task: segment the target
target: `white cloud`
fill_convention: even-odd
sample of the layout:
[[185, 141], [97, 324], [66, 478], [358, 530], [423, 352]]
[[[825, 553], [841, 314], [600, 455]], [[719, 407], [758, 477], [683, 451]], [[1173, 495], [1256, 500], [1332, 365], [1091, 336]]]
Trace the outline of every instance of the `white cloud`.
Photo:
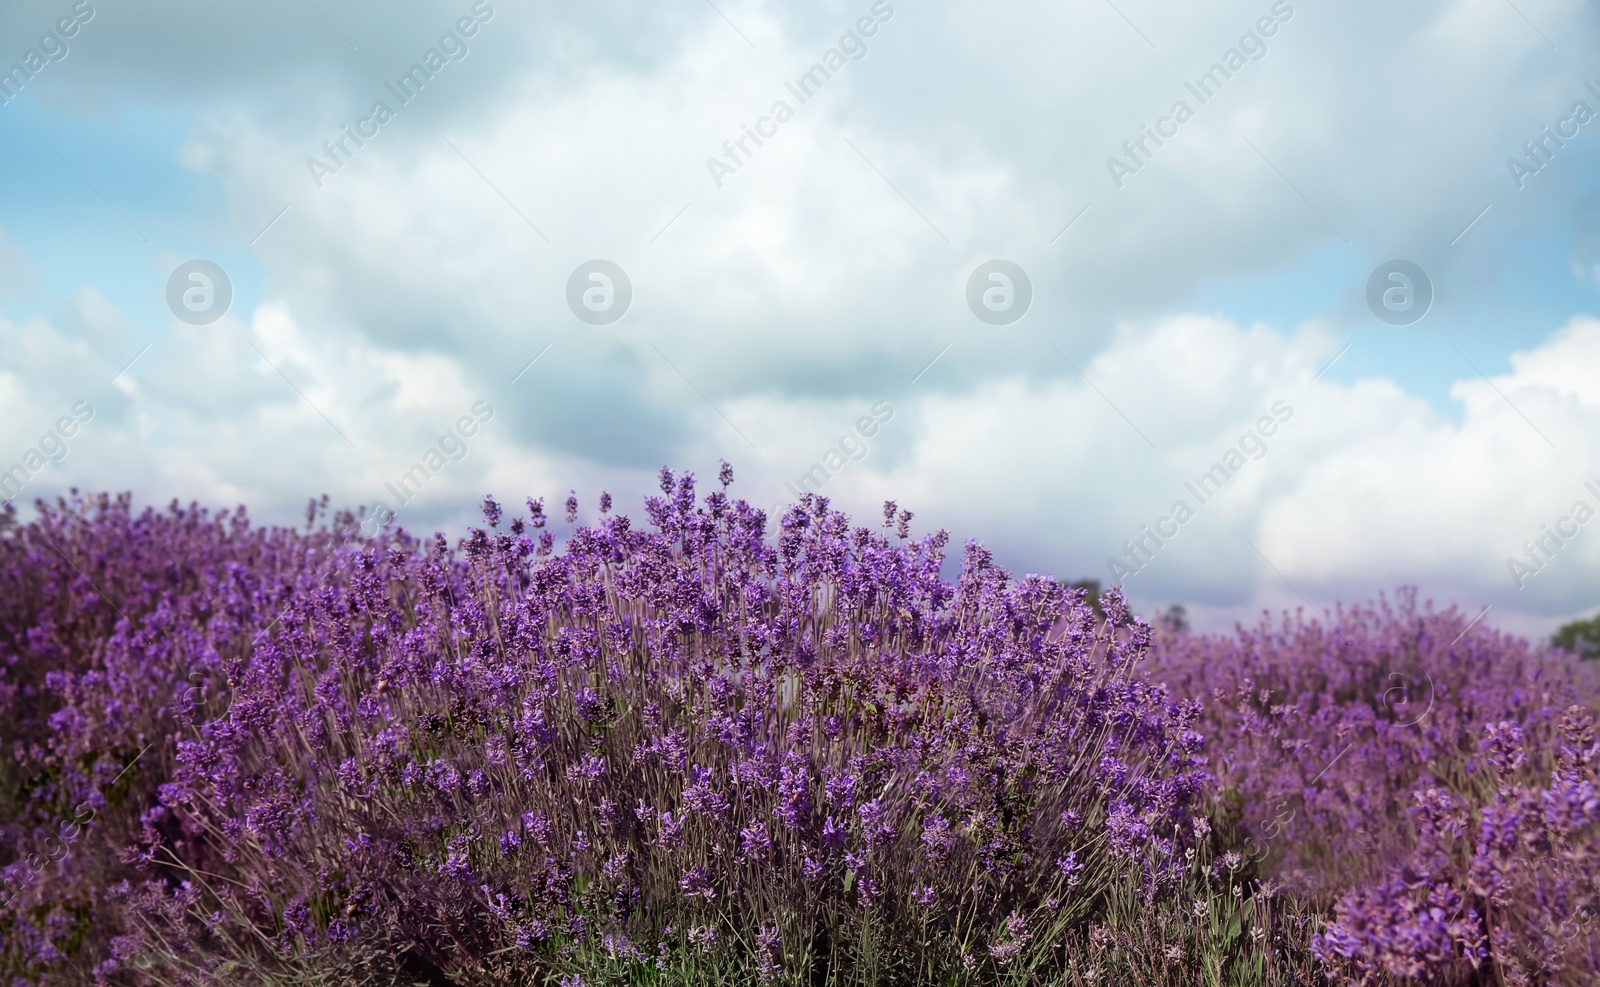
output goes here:
[[[256, 245], [264, 269], [260, 305], [207, 328], [148, 322], [87, 287], [55, 315], [0, 320], [0, 439], [21, 450], [37, 418], [95, 386], [103, 415], [52, 477], [164, 499], [243, 500], [268, 517], [325, 490], [342, 503], [369, 503], [477, 399], [497, 409], [469, 455], [430, 482], [406, 523], [460, 521], [480, 496], [649, 489], [656, 465], [736, 462], [741, 493], [766, 505], [879, 399], [896, 415], [825, 491], [870, 518], [888, 497], [960, 535], [985, 538], [1017, 567], [1107, 578], [1106, 564], [1279, 399], [1295, 416], [1128, 586], [1143, 604], [1183, 601], [1212, 623], [1300, 597], [1357, 599], [1401, 582], [1496, 605], [1497, 618], [1531, 627], [1594, 603], [1600, 529], [1586, 532], [1521, 592], [1503, 562], [1598, 476], [1600, 322], [1582, 316], [1500, 365], [1453, 363], [1452, 407], [1434, 407], [1410, 380], [1418, 368], [1349, 358], [1336, 374], [1311, 379], [1369, 324], [1355, 270], [1401, 254], [1420, 261], [1437, 282], [1437, 315], [1406, 339], [1438, 342], [1549, 212], [1564, 211], [1600, 142], [1589, 134], [1524, 194], [1506, 184], [1502, 160], [1583, 91], [1568, 65], [1596, 64], [1596, 33], [1578, 0], [1523, 5], [1544, 32], [1562, 35], [1562, 59], [1505, 3], [1459, 0], [1434, 9], [1300, 4], [1269, 45], [1119, 191], [1104, 165], [1272, 5], [1128, 4], [1153, 49], [1109, 7], [1035, 4], [898, 6], [861, 61], [851, 63], [718, 189], [705, 166], [871, 4], [850, 1], [794, 10], [759, 1], [722, 6], [755, 50], [712, 11], [555, 12], [507, 1], [472, 47], [319, 190], [305, 164], [438, 34], [441, 10], [355, 4], [330, 14], [362, 42], [359, 58], [310, 11], [214, 12], [158, 3], [120, 34], [111, 9], [52, 80], [60, 105], [148, 106], [158, 93], [189, 93], [193, 131], [176, 159], [215, 188], [241, 244], [287, 202], [292, 208]], [[1340, 271], [1316, 272], [1331, 304], [1301, 325], [1250, 323], [1222, 302], [1332, 243]], [[983, 327], [964, 307], [965, 276], [989, 257], [1010, 257], [1031, 272], [1035, 308], [1014, 327]], [[612, 327], [582, 326], [564, 307], [567, 274], [594, 256], [622, 263], [635, 283], [634, 309]], [[1449, 241], [1487, 201], [1499, 208], [1458, 248]], [[0, 303], [39, 280], [0, 274]], [[0, 266], [25, 272], [16, 249], [0, 239]], [[148, 341], [152, 347], [113, 388], [110, 377]]]

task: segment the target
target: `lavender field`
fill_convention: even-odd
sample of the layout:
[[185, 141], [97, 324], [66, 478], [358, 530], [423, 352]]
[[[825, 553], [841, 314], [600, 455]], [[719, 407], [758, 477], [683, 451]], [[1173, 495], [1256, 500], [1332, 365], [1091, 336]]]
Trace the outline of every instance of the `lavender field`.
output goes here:
[[1007, 574], [976, 539], [958, 550], [891, 502], [879, 517], [853, 520], [809, 494], [776, 519], [738, 499], [726, 464], [714, 486], [662, 470], [659, 493], [632, 507], [600, 495], [596, 524], [577, 525], [580, 504], [482, 505], [483, 524], [460, 541], [374, 526], [313, 501], [303, 530], [257, 526], [242, 509], [140, 508], [129, 496], [83, 495], [0, 516], [0, 874], [0, 967], [8, 984], [244, 985], [975, 984], [1592, 984], [1600, 973], [1600, 757], [1596, 663], [1508, 636], [1402, 589], [1331, 614], [1289, 614], [1219, 637], [1136, 616], [1116, 589], [1095, 595], [1047, 576]]
[[1000, 0], [604, 0], [0, 1], [0, 642], [0, 987], [1600, 987], [1600, 19], [1591, 0]]

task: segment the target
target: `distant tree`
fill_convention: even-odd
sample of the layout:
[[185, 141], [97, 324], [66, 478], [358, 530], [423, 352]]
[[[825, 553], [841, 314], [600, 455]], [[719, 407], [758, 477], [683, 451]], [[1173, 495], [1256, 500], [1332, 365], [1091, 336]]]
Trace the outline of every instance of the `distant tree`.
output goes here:
[[1158, 615], [1159, 620], [1172, 632], [1179, 633], [1187, 631], [1189, 627], [1185, 607], [1180, 604], [1173, 604], [1164, 611], [1161, 611]]
[[1600, 614], [1587, 620], [1578, 620], [1567, 624], [1558, 629], [1551, 639], [1552, 645], [1559, 647], [1584, 660], [1600, 660]]

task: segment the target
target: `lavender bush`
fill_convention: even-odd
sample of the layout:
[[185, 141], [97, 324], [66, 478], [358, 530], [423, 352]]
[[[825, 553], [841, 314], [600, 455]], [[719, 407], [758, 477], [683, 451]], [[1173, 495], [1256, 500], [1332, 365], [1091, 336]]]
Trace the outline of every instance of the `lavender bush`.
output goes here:
[[122, 924], [105, 893], [121, 872], [120, 850], [139, 834], [141, 812], [154, 805], [155, 785], [172, 770], [176, 742], [196, 701], [223, 680], [223, 658], [244, 655], [283, 599], [335, 541], [332, 531], [305, 533], [253, 527], [244, 511], [214, 515], [194, 506], [133, 514], [129, 497], [78, 497], [39, 506], [40, 518], [23, 526], [9, 504], [0, 515], [0, 736], [7, 755], [0, 759], [0, 920], [0, 968], [32, 978], [58, 971], [67, 982], [84, 982]]
[[[854, 526], [820, 499], [790, 509], [773, 544], [763, 540], [765, 517], [718, 489], [697, 503], [692, 477], [662, 476], [663, 496], [646, 502], [651, 532], [618, 515], [573, 532], [555, 554], [540, 503], [502, 532], [497, 504], [457, 553], [399, 535], [378, 549], [295, 544], [340, 562], [321, 584], [308, 564], [264, 636], [221, 650], [196, 631], [191, 655], [142, 671], [140, 705], [161, 745], [162, 781], [140, 809], [119, 880], [85, 888], [89, 909], [11, 912], [18, 959], [49, 969], [62, 940], [121, 922], [97, 973], [175, 983], [346, 969], [490, 984], [615, 962], [619, 971], [670, 973], [726, 952], [743, 958], [761, 980], [906, 981], [953, 972], [1018, 980], [1062, 962], [1061, 934], [1098, 908], [1113, 880], [1130, 880], [1151, 897], [1178, 883], [1204, 774], [1196, 704], [1176, 703], [1133, 673], [1150, 633], [1113, 594], [1105, 622], [1051, 579], [1011, 580], [974, 544], [954, 586], [939, 578], [945, 536], [909, 539], [909, 514], [885, 508], [885, 533]], [[90, 654], [81, 670], [57, 672], [52, 728], [69, 733], [104, 705], [105, 661]], [[216, 676], [200, 703], [174, 689], [192, 665]], [[230, 639], [211, 612], [188, 624]], [[93, 730], [51, 744], [91, 750]], [[108, 638], [132, 645], [132, 623], [122, 619]]]
[[1148, 674], [1186, 696], [1210, 695], [1199, 727], [1208, 737], [1219, 827], [1255, 873], [1269, 874], [1315, 902], [1333, 903], [1334, 919], [1314, 945], [1326, 968], [1359, 982], [1592, 984], [1600, 973], [1600, 930], [1594, 921], [1600, 870], [1600, 802], [1595, 789], [1595, 738], [1589, 725], [1600, 694], [1591, 666], [1478, 626], [1460, 610], [1419, 606], [1414, 591], [1402, 591], [1395, 601], [1338, 610], [1329, 623], [1286, 617], [1225, 639], [1166, 635], [1155, 648]]
[[254, 526], [245, 513], [177, 507], [134, 515], [129, 498], [71, 497], [26, 524], [0, 513], [0, 802], [0, 969], [19, 984], [862, 984], [1058, 984], [1589, 983], [1600, 969], [1594, 928], [1597, 814], [1592, 669], [1417, 604], [1413, 596], [1216, 638], [1188, 635], [1179, 619], [1145, 625], [1114, 590], [1097, 597], [1037, 575], [1013, 580], [970, 542], [954, 583], [940, 576], [947, 536], [911, 537], [909, 513], [886, 504], [881, 528], [855, 526], [824, 499], [805, 497], [777, 522], [729, 496], [726, 466], [710, 494], [666, 471], [638, 526], [602, 496], [596, 522], [580, 527], [575, 496], [558, 522], [535, 500], [516, 518], [486, 499], [485, 526], [455, 545], [394, 530], [363, 540], [360, 517], [312, 503], [304, 531]]

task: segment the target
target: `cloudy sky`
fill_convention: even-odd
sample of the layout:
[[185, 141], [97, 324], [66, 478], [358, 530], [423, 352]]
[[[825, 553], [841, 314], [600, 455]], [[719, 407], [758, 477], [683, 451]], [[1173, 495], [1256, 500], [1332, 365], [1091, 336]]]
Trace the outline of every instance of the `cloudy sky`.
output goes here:
[[[24, 465], [19, 506], [72, 487], [249, 507], [260, 520], [293, 521], [322, 492], [344, 506], [385, 501], [408, 528], [460, 530], [477, 498], [614, 494], [635, 505], [664, 463], [712, 478], [719, 457], [734, 463], [738, 493], [765, 507], [802, 479], [862, 516], [892, 496], [929, 526], [986, 542], [1012, 570], [1124, 581], [1142, 609], [1181, 601], [1206, 628], [1271, 609], [1365, 599], [1404, 584], [1530, 635], [1600, 606], [1600, 357], [1600, 20], [1583, 0], [977, 2], [614, 0], [562, 8], [513, 0], [297, 0], [251, 5], [179, 0], [13, 0], [0, 14], [0, 272], [0, 466]], [[386, 490], [475, 407], [486, 420], [404, 505]], [[76, 407], [92, 417], [59, 442], [44, 435]]]

